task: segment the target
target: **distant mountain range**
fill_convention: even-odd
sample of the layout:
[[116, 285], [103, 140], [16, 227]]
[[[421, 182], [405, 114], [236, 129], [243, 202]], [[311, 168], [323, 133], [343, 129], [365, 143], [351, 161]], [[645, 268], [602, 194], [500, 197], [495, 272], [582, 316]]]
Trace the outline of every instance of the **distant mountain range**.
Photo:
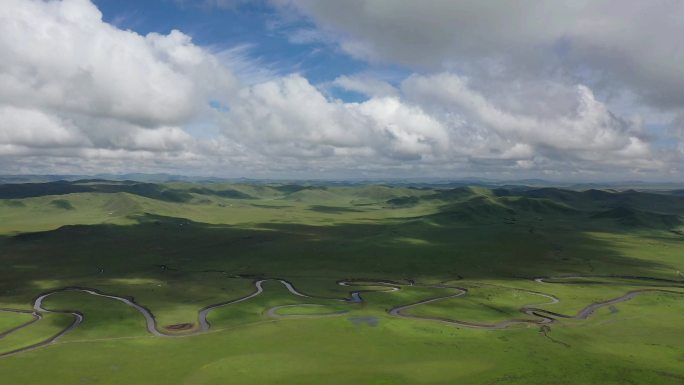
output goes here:
[[[185, 212], [190, 220], [196, 213], [223, 211], [228, 218], [242, 212], [252, 214], [266, 209], [273, 210], [269, 215], [276, 215], [279, 208], [302, 209], [322, 215], [349, 215], [377, 210], [417, 221], [426, 221], [440, 226], [497, 224], [535, 226], [551, 223], [613, 228], [617, 226], [626, 228], [665, 230], [679, 234], [684, 220], [684, 189], [648, 190], [603, 188], [573, 189], [554, 187], [510, 186], [503, 187], [465, 186], [418, 186], [414, 185], [390, 186], [383, 184], [329, 185], [298, 183], [242, 183], [140, 182], [128, 180], [120, 181], [91, 178], [74, 181], [64, 181], [0, 184], [0, 209], [7, 218], [23, 218], [31, 214], [58, 222], [67, 214], [92, 221], [131, 220], [152, 216], [176, 217]], [[233, 206], [237, 207], [236, 211], [224, 211]]]
[[99, 174], [91, 175], [57, 174], [33, 175], [29, 174], [11, 175], [0, 175], [0, 184], [33, 183], [40, 183], [60, 181], [98, 180], [105, 181], [128, 181], [154, 183], [181, 182], [206, 183], [249, 183], [254, 184], [295, 183], [309, 185], [350, 185], [379, 184], [395, 186], [436, 187], [450, 187], [479, 186], [493, 188], [506, 188], [515, 189], [531, 187], [537, 188], [544, 187], [558, 187], [579, 190], [608, 188], [618, 190], [634, 189], [641, 190], [665, 190], [684, 189], [684, 182], [613, 181], [599, 182], [581, 182], [573, 181], [565, 182], [541, 179], [508, 179], [502, 180], [487, 178], [475, 177], [453, 178], [379, 178], [317, 179], [237, 178], [228, 178], [205, 176], [192, 176], [158, 173], [154, 174], [142, 173], [128, 173], [126, 174]]

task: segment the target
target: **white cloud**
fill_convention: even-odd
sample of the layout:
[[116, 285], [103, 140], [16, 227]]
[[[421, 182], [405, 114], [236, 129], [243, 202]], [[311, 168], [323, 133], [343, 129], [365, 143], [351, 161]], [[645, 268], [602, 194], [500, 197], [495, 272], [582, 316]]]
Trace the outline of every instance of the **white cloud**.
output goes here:
[[346, 103], [328, 98], [304, 78], [298, 75], [291, 76], [253, 86], [242, 90], [238, 99], [233, 101], [226, 123], [227, 135], [246, 142], [256, 149], [271, 155], [314, 157], [328, 157], [341, 154], [339, 149], [366, 148], [381, 156], [400, 159], [419, 159], [424, 155], [434, 155], [438, 149], [444, 150], [449, 138], [441, 125], [418, 108], [405, 105], [396, 98], [375, 98], [363, 103]]
[[580, 167], [623, 166], [658, 167], [660, 163], [653, 159], [649, 145], [640, 136], [641, 127], [635, 123], [615, 117], [602, 102], [597, 101], [589, 88], [579, 85], [564, 93], [570, 100], [562, 102], [575, 108], [559, 114], [526, 114], [519, 111], [512, 112], [472, 89], [462, 77], [448, 73], [429, 76], [414, 75], [406, 79], [394, 96], [375, 96], [362, 103], [346, 103], [327, 97], [303, 77], [294, 75], [242, 89], [239, 98], [233, 101], [225, 122], [225, 134], [277, 162], [282, 158], [288, 158], [295, 169], [306, 163], [325, 164], [326, 158], [337, 159], [364, 155], [361, 162], [367, 162], [369, 156], [379, 167], [386, 167], [386, 161], [413, 162], [438, 170], [452, 163], [488, 163], [494, 167], [510, 165], [531, 170], [536, 165], [559, 167]]
[[393, 97], [398, 95], [398, 92], [396, 88], [387, 82], [377, 79], [367, 75], [353, 76], [344, 75], [336, 78], [332, 84], [343, 89], [360, 93], [367, 96], [379, 97], [386, 96]]
[[326, 35], [337, 40], [341, 48], [355, 57], [371, 61], [406, 65], [417, 70], [447, 70], [456, 68], [474, 73], [488, 72], [490, 76], [518, 77], [525, 76], [535, 78], [552, 76], [572, 77], [582, 76], [610, 83], [615, 90], [627, 86], [654, 106], [684, 109], [684, 79], [681, 75], [681, 65], [684, 61], [684, 51], [680, 37], [684, 35], [684, 25], [678, 17], [684, 13], [684, 2], [665, 0], [642, 1], [632, 0], [598, 1], [551, 1], [529, 0], [510, 2], [471, 0], [460, 1], [442, 0], [409, 1], [375, 0], [352, 0], [341, 2], [326, 2], [311, 0], [274, 0], [280, 6], [297, 9], [310, 17]]
[[50, 109], [58, 113], [69, 113], [95, 117], [104, 117], [148, 127], [185, 122], [204, 107], [207, 97], [220, 97], [235, 84], [232, 77], [211, 54], [192, 44], [189, 37], [176, 30], [167, 35], [153, 34], [142, 36], [130, 31], [123, 31], [103, 22], [99, 10], [87, 0], [42, 1], [32, 0], [6, 0], [0, 10], [0, 103], [20, 107]]
[[243, 89], [231, 105], [229, 128], [233, 133], [245, 140], [251, 140], [252, 145], [266, 147], [276, 144], [299, 141], [320, 146], [331, 146], [346, 147], [363, 145], [363, 142], [355, 130], [360, 126], [354, 120], [360, 118], [346, 112], [342, 102], [331, 102], [304, 78], [295, 74], [279, 79], [259, 84]]
[[494, 105], [481, 94], [472, 90], [462, 78], [456, 75], [445, 73], [428, 77], [422, 76], [413, 76], [404, 81], [402, 89], [413, 101], [439, 113], [451, 115], [458, 112], [468, 124], [489, 128], [499, 135], [530, 144], [550, 147], [559, 151], [573, 152], [578, 155], [587, 151], [603, 151], [606, 157], [616, 155], [609, 152], [648, 156], [647, 146], [635, 135], [639, 128], [635, 127], [611, 114], [604, 104], [597, 101], [589, 88], [582, 85], [575, 86], [574, 100], [567, 103], [578, 105], [572, 115], [559, 115], [552, 117], [540, 117], [505, 111]]
[[438, 121], [418, 107], [404, 104], [397, 98], [391, 97], [374, 98], [357, 106], [359, 111], [371, 121], [370, 126], [377, 132], [379, 152], [398, 159], [411, 160], [423, 159], [423, 157], [441, 157], [448, 151], [450, 138], [445, 127]]
[[[226, 67], [230, 68], [231, 72], [239, 79], [241, 84], [246, 84], [250, 85], [268, 81], [278, 77], [279, 69], [270, 68], [274, 66], [263, 62], [261, 59], [253, 57], [250, 53], [255, 46], [248, 44], [241, 44], [215, 53], [215, 55]], [[213, 71], [208, 71], [207, 75], [211, 76]]]
[[48, 115], [38, 110], [23, 109], [10, 106], [0, 106], [0, 145], [9, 145], [43, 147], [71, 147], [75, 146], [86, 145], [88, 141], [74, 125], [57, 117]]
[[[515, 67], [506, 59], [488, 57], [495, 51], [517, 59], [539, 47], [553, 50], [558, 40], [570, 36], [573, 43], [583, 40], [559, 12], [584, 12], [580, 5], [565, 9], [548, 2], [533, 11], [550, 16], [549, 38], [538, 34], [544, 22], [522, 23], [524, 10], [507, 5], [494, 7], [468, 2], [404, 3], [350, 0], [344, 4], [300, 1], [296, 4], [317, 19], [327, 38], [336, 30], [346, 33], [338, 38], [345, 50], [359, 57], [408, 64], [416, 71], [395, 87], [369, 72], [337, 77], [333, 82], [315, 85], [298, 73], [283, 76], [249, 56], [249, 45], [217, 52], [198, 46], [183, 32], [141, 35], [104, 23], [98, 9], [89, 0], [6, 0], [0, 8], [0, 159], [6, 172], [91, 172], [144, 171], [188, 172], [237, 176], [352, 176], [357, 175], [430, 176], [478, 173], [543, 175], [572, 172], [607, 173], [663, 169], [671, 159], [654, 150], [639, 119], [620, 117], [592, 91], [599, 87], [570, 76], [502, 76], [491, 70], [501, 66], [510, 75]], [[356, 103], [340, 101], [324, 92], [330, 86], [364, 94], [368, 100]], [[486, 73], [453, 65], [459, 57], [491, 60]], [[535, 63], [533, 69], [545, 68], [534, 54], [524, 63]], [[317, 33], [309, 31], [301, 38], [310, 38]], [[592, 23], [585, 31], [600, 28]]]

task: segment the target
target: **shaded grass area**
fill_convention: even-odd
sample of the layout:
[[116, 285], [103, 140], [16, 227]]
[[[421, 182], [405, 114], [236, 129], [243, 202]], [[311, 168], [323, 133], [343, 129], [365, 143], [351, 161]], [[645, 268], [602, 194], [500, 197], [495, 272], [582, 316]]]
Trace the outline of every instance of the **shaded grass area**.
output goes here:
[[7, 352], [11, 351], [41, 342], [55, 335], [72, 323], [73, 319], [72, 315], [52, 313], [47, 313], [43, 315], [43, 319], [33, 324], [29, 327], [23, 328], [15, 332], [0, 339], [0, 352]]
[[581, 274], [588, 275], [646, 275], [676, 278], [680, 263], [679, 252], [684, 242], [675, 235], [659, 234], [657, 238], [647, 233], [624, 235], [603, 232], [573, 231], [569, 228], [546, 228], [535, 233], [500, 225], [460, 227], [436, 226], [419, 221], [378, 224], [342, 224], [331, 226], [265, 224], [251, 228], [198, 223], [179, 218], [145, 216], [135, 225], [67, 226], [53, 231], [25, 234], [0, 240], [3, 250], [3, 261], [9, 268], [2, 271], [2, 285], [5, 295], [45, 280], [63, 280], [74, 284], [90, 279], [105, 281], [109, 279], [194, 280], [188, 275], [209, 270], [256, 276], [340, 278], [366, 276], [370, 278], [440, 280], [452, 279], [457, 276], [482, 279]]
[[0, 332], [14, 328], [32, 320], [33, 318], [30, 313], [22, 313], [6, 312], [0, 311]]
[[332, 314], [339, 312], [348, 312], [352, 310], [348, 306], [338, 305], [331, 305], [324, 306], [298, 306], [294, 305], [278, 309], [277, 314], [286, 316], [288, 315], [292, 316], [305, 315]]
[[63, 342], [75, 339], [98, 338], [111, 338], [133, 336], [147, 336], [143, 316], [134, 309], [114, 299], [93, 296], [82, 292], [67, 292], [54, 293], [43, 302], [44, 308], [52, 310], [77, 310], [84, 315], [84, 320], [79, 327], [62, 338]]
[[308, 298], [304, 298], [291, 295], [279, 282], [273, 281], [268, 281], [263, 285], [264, 293], [253, 299], [245, 302], [216, 309], [209, 314], [208, 320], [211, 325], [219, 329], [232, 326], [268, 320], [264, 313], [269, 308], [281, 305], [312, 303], [331, 303], [331, 301], [319, 300], [312, 300]]
[[438, 317], [468, 322], [494, 323], [512, 319], [533, 319], [519, 311], [522, 306], [538, 303], [549, 302], [548, 298], [520, 291], [496, 287], [482, 287], [467, 285], [462, 285], [470, 290], [464, 295], [459, 297], [447, 299], [420, 306], [406, 311], [407, 314], [432, 317]]
[[145, 280], [129, 278], [111, 279], [104, 282], [99, 278], [84, 282], [90, 287], [94, 286], [109, 293], [124, 293], [135, 298], [138, 302], [152, 311], [160, 327], [184, 323], [197, 324], [197, 311], [208, 305], [247, 295], [254, 289], [251, 280], [229, 278], [220, 273], [194, 273], [184, 274], [172, 271], [168, 275], [161, 274], [155, 279], [149, 279]]

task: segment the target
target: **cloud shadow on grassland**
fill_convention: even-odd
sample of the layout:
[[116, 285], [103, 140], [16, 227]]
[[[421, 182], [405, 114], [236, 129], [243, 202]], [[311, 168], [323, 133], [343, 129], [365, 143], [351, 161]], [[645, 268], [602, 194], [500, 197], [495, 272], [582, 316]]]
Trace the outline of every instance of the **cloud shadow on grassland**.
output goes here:
[[5, 267], [0, 273], [0, 293], [31, 290], [36, 293], [45, 289], [35, 286], [37, 282], [45, 281], [57, 285], [75, 285], [84, 280], [128, 278], [173, 280], [204, 271], [224, 271], [251, 276], [290, 277], [320, 277], [334, 280], [353, 277], [394, 279], [423, 279], [446, 280], [462, 277], [473, 279], [488, 279], [576, 274], [618, 274], [651, 276], [658, 270], [673, 268], [664, 263], [625, 256], [613, 243], [593, 237], [578, 229], [548, 227], [531, 233], [528, 227], [496, 224], [464, 226], [439, 225], [420, 219], [395, 220], [373, 224], [341, 224], [321, 226], [294, 224], [262, 224], [250, 228], [194, 222], [184, 218], [149, 215], [142, 216], [135, 225], [85, 225], [65, 226], [55, 230], [0, 238], [3, 253], [0, 259]]

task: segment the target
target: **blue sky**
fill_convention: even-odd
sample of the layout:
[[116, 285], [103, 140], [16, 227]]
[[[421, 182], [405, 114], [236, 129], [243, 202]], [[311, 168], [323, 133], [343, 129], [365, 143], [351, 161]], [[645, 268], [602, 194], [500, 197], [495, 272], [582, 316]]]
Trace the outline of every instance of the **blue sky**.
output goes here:
[[[401, 69], [390, 66], [372, 66], [368, 63], [354, 58], [342, 52], [333, 45], [320, 42], [292, 44], [289, 36], [297, 30], [306, 29], [314, 29], [312, 23], [301, 17], [286, 17], [267, 2], [257, 1], [246, 2], [230, 7], [211, 7], [188, 1], [184, 3], [174, 0], [150, 0], [132, 1], [110, 0], [96, 0], [94, 2], [102, 12], [104, 20], [125, 29], [130, 29], [142, 34], [153, 32], [166, 34], [175, 29], [180, 30], [191, 36], [196, 44], [218, 50], [241, 46], [249, 47], [246, 53], [252, 58], [279, 74], [298, 72], [305, 76], [313, 83], [329, 82], [342, 75], [368, 71], [382, 72], [387, 74], [402, 73]], [[365, 99], [360, 94], [338, 89], [331, 89], [335, 96], [351, 101]]]
[[564, 180], [684, 180], [684, 78], [680, 75], [684, 54], [684, 25], [671, 15], [684, 14], [684, 3], [667, 1], [609, 0], [601, 2], [547, 1], [500, 2], [484, 0], [399, 2], [391, 0], [318, 1], [314, 0], [5, 0], [0, 10], [0, 159], [3, 173], [49, 173], [156, 172], [233, 177], [324, 178], [461, 177], [474, 176], [505, 179], [542, 178]]

